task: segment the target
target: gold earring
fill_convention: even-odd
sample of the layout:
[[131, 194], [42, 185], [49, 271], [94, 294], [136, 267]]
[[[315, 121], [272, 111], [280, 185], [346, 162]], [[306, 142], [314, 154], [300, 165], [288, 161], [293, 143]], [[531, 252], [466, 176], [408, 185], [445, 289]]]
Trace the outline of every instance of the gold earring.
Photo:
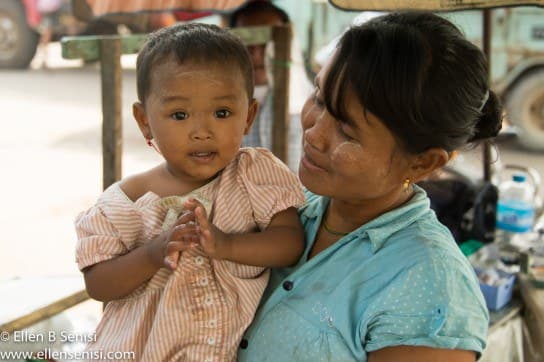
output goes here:
[[406, 178], [403, 183], [403, 190], [404, 192], [408, 192], [410, 184], [410, 179], [408, 178]]

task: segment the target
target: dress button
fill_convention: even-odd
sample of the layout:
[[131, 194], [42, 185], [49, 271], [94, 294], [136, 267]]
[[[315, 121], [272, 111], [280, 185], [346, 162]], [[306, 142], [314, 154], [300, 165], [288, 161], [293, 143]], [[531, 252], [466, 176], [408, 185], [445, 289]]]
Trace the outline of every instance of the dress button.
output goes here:
[[242, 349], [246, 349], [248, 346], [248, 340], [244, 338], [244, 339], [241, 340], [240, 344], [240, 348]]
[[199, 284], [202, 286], [204, 286], [208, 285], [208, 279], [205, 277], [204, 277], [199, 280]]
[[206, 306], [210, 306], [213, 305], [213, 299], [210, 297], [206, 297], [205, 301], [204, 302]]
[[209, 357], [204, 360], [206, 362], [213, 362], [213, 359]]
[[210, 337], [207, 339], [207, 343], [210, 345], [214, 345], [216, 341], [214, 337]]
[[282, 285], [285, 290], [288, 291], [292, 290], [292, 289], [294, 285], [295, 284], [291, 281], [285, 281]]
[[202, 265], [204, 262], [204, 258], [202, 256], [199, 256], [195, 257], [195, 263], [198, 265]]
[[217, 324], [216, 320], [214, 319], [208, 321], [208, 326], [211, 328], [215, 328]]

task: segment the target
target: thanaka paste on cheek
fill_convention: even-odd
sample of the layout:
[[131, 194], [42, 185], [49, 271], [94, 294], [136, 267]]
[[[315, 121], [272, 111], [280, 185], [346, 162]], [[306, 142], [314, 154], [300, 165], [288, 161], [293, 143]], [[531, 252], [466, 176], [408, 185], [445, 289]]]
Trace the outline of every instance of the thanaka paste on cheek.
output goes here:
[[361, 165], [356, 154], [362, 152], [362, 146], [352, 141], [344, 141], [336, 147], [332, 153], [331, 157], [331, 161], [334, 165], [345, 164], [345, 167], [353, 168], [357, 169], [361, 167]]

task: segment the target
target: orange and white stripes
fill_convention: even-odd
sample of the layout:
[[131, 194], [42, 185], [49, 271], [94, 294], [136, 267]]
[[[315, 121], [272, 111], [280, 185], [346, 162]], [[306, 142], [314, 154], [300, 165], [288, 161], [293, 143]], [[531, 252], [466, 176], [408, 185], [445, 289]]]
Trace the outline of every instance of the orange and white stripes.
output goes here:
[[[197, 249], [182, 254], [176, 271], [161, 269], [148, 281], [125, 298], [108, 303], [98, 328], [96, 341], [87, 346], [87, 350], [116, 351], [134, 351], [138, 361], [234, 361], [242, 334], [250, 323], [268, 280], [268, 271], [263, 268], [210, 259]], [[229, 233], [240, 233], [266, 228], [273, 215], [290, 207], [300, 207], [305, 200], [298, 178], [266, 149], [242, 148], [234, 161], [225, 168], [217, 180], [191, 193], [196, 198], [212, 200], [213, 222], [219, 229]], [[134, 202], [125, 195], [117, 183], [103, 193], [95, 206], [79, 215], [76, 221], [78, 240], [76, 251], [76, 260], [80, 269], [124, 254], [159, 234], [168, 208], [155, 193], [148, 192]]]

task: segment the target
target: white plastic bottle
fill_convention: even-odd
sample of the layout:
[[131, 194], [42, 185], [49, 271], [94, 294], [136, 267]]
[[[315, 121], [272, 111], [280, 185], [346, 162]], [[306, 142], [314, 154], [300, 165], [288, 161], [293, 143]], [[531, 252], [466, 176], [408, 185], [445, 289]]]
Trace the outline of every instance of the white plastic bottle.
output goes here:
[[502, 183], [499, 187], [499, 198], [497, 208], [497, 228], [504, 231], [503, 235], [509, 238], [517, 234], [523, 234], [532, 230], [535, 218], [534, 197], [535, 191], [533, 185], [526, 180], [526, 176], [522, 174], [514, 174], [511, 180]]

